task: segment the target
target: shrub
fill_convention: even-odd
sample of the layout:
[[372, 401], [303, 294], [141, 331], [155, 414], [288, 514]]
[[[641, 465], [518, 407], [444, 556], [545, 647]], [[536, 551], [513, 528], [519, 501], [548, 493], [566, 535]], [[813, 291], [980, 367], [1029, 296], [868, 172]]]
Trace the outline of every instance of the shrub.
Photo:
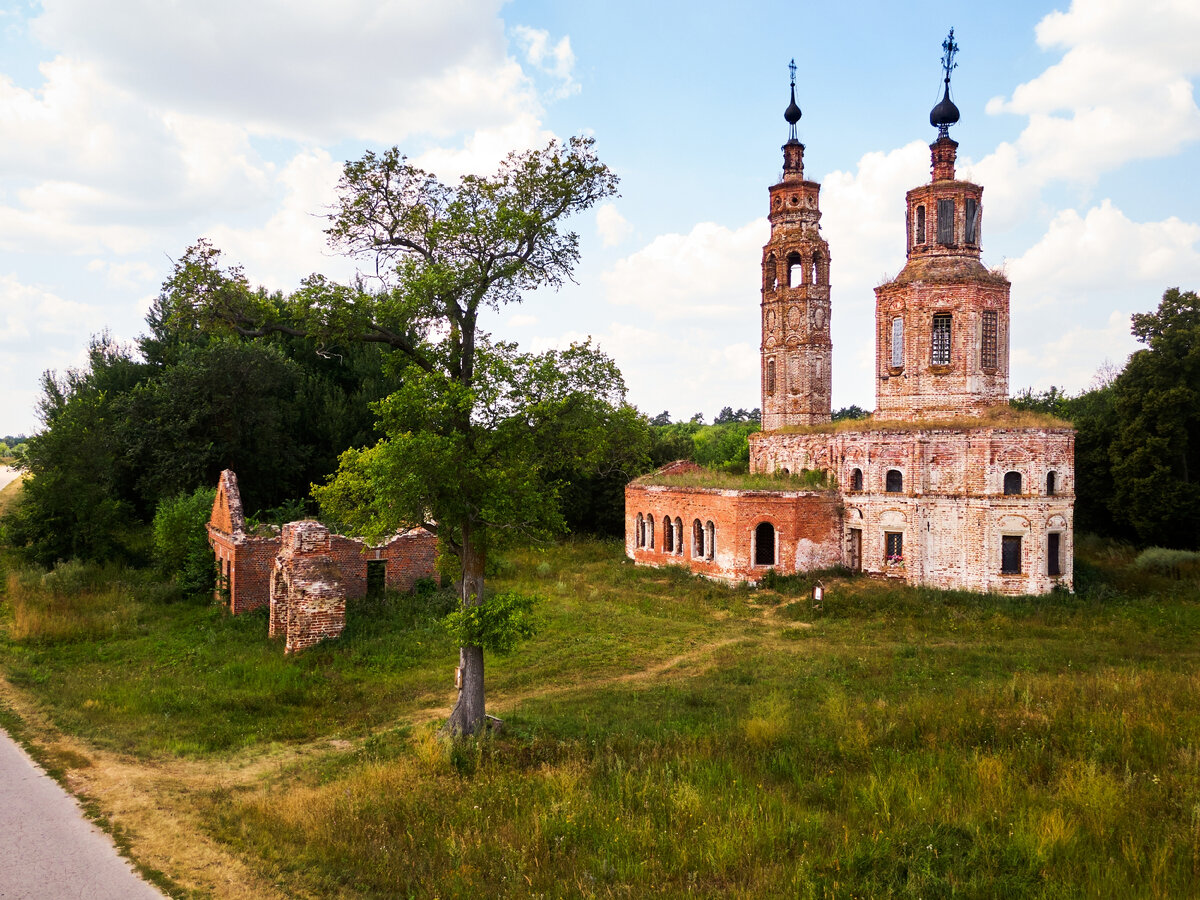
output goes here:
[[1158, 547], [1150, 547], [1140, 553], [1134, 561], [1135, 567], [1141, 570], [1178, 579], [1184, 574], [1192, 574], [1196, 572], [1200, 561], [1200, 552]]
[[153, 522], [154, 548], [155, 561], [164, 575], [174, 579], [185, 593], [211, 595], [216, 585], [216, 567], [213, 552], [208, 542], [206, 526], [215, 497], [215, 489], [202, 487], [190, 494], [183, 493], [159, 503]]

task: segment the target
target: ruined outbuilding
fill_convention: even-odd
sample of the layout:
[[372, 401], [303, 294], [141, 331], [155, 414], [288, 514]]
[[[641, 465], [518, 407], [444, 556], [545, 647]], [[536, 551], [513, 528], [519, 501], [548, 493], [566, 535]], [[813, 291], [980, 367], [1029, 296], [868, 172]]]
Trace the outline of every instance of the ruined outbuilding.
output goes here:
[[289, 523], [281, 528], [281, 549], [276, 558], [270, 581], [270, 603], [269, 636], [285, 638], [285, 652], [292, 653], [309, 647], [323, 640], [340, 636], [345, 626], [346, 590], [341, 570], [333, 560], [330, 534], [327, 528], [319, 522], [309, 520]]
[[[265, 526], [248, 532], [236, 475], [231, 469], [221, 473], [207, 531], [218, 564], [222, 588], [227, 592], [230, 611], [235, 614], [263, 606], [272, 601], [272, 581], [278, 557], [286, 550], [292, 559], [305, 539], [315, 539], [309, 526], [325, 527], [313, 522], [290, 523], [281, 530]], [[416, 527], [398, 533], [384, 543], [375, 545], [324, 530], [320, 553], [337, 571], [346, 599], [362, 598], [371, 589], [410, 591], [418, 579], [436, 576], [437, 538], [427, 529]], [[290, 533], [297, 542], [289, 552], [287, 541]], [[304, 549], [301, 558], [316, 559]]]

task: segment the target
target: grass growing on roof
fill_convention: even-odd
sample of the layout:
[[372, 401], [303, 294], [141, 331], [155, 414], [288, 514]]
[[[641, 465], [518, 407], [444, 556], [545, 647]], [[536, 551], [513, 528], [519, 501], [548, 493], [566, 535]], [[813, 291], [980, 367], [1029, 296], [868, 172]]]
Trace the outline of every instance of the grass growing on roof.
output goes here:
[[699, 488], [780, 491], [800, 491], [827, 490], [834, 487], [834, 481], [826, 471], [818, 469], [801, 471], [793, 474], [776, 473], [772, 474], [736, 473], [722, 472], [706, 469], [701, 471], [693, 471], [670, 474], [651, 473], [636, 480], [636, 484], [688, 488]]
[[[260, 617], [234, 619], [201, 604], [142, 595], [131, 625], [88, 638], [5, 639], [0, 664], [66, 728], [144, 755], [148, 765], [177, 753], [204, 754], [206, 772], [284, 739], [311, 750], [263, 777], [206, 782], [188, 797], [205, 834], [237, 852], [284, 893], [309, 896], [858, 897], [1188, 896], [1193, 893], [1200, 850], [1200, 584], [1136, 566], [1131, 548], [1080, 538], [1079, 594], [1015, 598], [940, 591], [824, 573], [824, 599], [815, 605], [805, 583], [780, 579], [777, 592], [731, 588], [678, 571], [633, 567], [616, 544], [582, 541], [511, 554], [494, 577], [495, 588], [541, 594], [548, 624], [510, 657], [488, 659], [489, 701], [507, 725], [500, 737], [450, 744], [437, 740], [424, 706], [450, 703], [454, 651], [444, 641], [425, 653], [437, 616], [400, 598], [349, 611], [353, 632], [316, 652], [286, 660]], [[142, 667], [172, 684], [180, 703], [168, 709], [130, 706], [109, 719], [72, 718], [72, 704], [108, 698], [114, 681], [137, 678]], [[224, 725], [221, 718], [262, 718], [259, 730]], [[201, 738], [209, 728], [237, 738], [223, 747]], [[349, 739], [345, 750], [327, 749], [332, 735]], [[176, 742], [163, 741], [150, 726], [167, 729]], [[223, 697], [242, 679], [249, 692]]]
[[1071, 423], [1045, 413], [1014, 408], [1005, 403], [990, 407], [980, 417], [927, 418], [911, 421], [903, 420], [879, 419], [872, 416], [859, 419], [846, 419], [823, 425], [797, 425], [785, 426], [770, 432], [759, 432], [748, 439], [753, 443], [770, 434], [826, 434], [852, 432], [898, 431], [905, 432], [944, 429], [978, 429], [1073, 428]]

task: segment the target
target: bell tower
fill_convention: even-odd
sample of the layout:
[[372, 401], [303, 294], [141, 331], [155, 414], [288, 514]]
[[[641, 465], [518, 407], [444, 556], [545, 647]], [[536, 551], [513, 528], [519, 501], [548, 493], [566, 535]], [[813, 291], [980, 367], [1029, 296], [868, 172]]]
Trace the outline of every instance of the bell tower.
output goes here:
[[783, 116], [790, 126], [789, 140], [783, 146], [783, 172], [781, 180], [769, 189], [770, 238], [763, 251], [761, 377], [763, 431], [769, 431], [792, 425], [825, 424], [831, 422], [830, 257], [827, 243], [820, 235], [819, 183], [805, 180], [803, 166], [804, 145], [798, 141], [796, 126], [802, 114], [795, 100], [795, 62], [791, 66], [791, 101]]
[[907, 192], [906, 265], [895, 279], [876, 288], [877, 419], [903, 419], [976, 417], [1008, 398], [1009, 348], [1009, 281], [1001, 274], [987, 270], [981, 262], [982, 186], [955, 179], [956, 142], [949, 137], [949, 127], [959, 121], [959, 111], [948, 95], [957, 47], [952, 30], [943, 45], [944, 97], [930, 112], [930, 124], [939, 130], [931, 146], [932, 181]]

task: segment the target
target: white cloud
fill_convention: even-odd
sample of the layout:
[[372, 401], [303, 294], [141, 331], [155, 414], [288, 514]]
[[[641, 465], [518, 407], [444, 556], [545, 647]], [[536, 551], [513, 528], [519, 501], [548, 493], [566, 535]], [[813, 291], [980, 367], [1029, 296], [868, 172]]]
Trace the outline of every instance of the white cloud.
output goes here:
[[97, 308], [81, 303], [65, 300], [41, 286], [23, 284], [12, 274], [0, 275], [0, 344], [8, 352], [27, 349], [49, 336], [74, 334], [82, 327], [98, 331], [102, 324], [102, 312]]
[[601, 276], [609, 302], [620, 305], [632, 305], [657, 319], [716, 318], [750, 314], [757, 308], [761, 249], [769, 236], [766, 219], [758, 219], [734, 231], [710, 222], [698, 223], [687, 235], [671, 234], [660, 235], [644, 248], [617, 262], [612, 269]]
[[573, 77], [575, 57], [571, 47], [569, 37], [564, 36], [551, 47], [549, 33], [545, 30], [531, 28], [527, 26], [517, 26], [513, 32], [519, 43], [524, 46], [527, 60], [541, 71], [552, 76], [559, 81], [559, 86], [555, 93], [560, 98], [579, 92], [580, 87]]
[[608, 202], [599, 206], [596, 211], [596, 228], [602, 242], [603, 246], [616, 246], [629, 237], [633, 230], [632, 226], [621, 214], [613, 203]]
[[136, 289], [143, 288], [159, 279], [161, 274], [145, 262], [136, 261], [117, 263], [102, 259], [93, 259], [86, 266], [87, 271], [103, 274], [109, 284], [121, 288]]
[[517, 313], [508, 317], [506, 322], [507, 326], [516, 328], [532, 326], [538, 324], [539, 320], [538, 316], [531, 314], [521, 313]]

